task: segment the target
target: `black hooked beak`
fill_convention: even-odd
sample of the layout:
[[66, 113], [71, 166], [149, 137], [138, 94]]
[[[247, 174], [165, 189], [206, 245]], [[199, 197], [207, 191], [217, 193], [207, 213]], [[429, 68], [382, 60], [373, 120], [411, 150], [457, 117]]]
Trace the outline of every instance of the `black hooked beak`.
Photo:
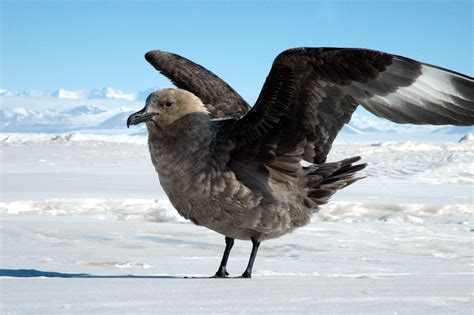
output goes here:
[[130, 125], [137, 125], [137, 124], [151, 120], [153, 116], [160, 114], [158, 113], [148, 113], [146, 112], [146, 108], [143, 108], [143, 109], [130, 115], [127, 120], [127, 127], [128, 129]]

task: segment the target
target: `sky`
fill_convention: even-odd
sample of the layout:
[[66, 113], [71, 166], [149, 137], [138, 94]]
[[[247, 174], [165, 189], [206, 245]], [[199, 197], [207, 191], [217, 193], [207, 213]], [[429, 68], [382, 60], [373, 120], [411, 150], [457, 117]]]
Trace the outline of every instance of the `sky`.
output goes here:
[[383, 50], [447, 68], [473, 76], [473, 1], [467, 1], [197, 1], [17, 1], [1, 0], [1, 77], [0, 88], [16, 91], [29, 90], [55, 90], [60, 87], [68, 89], [90, 89], [108, 86], [132, 92], [155, 86], [170, 86], [170, 82], [153, 69], [143, 58], [146, 51], [158, 49], [177, 53], [203, 65], [223, 78], [249, 100], [255, 100], [276, 55], [287, 48], [304, 46], [321, 47], [360, 47]]

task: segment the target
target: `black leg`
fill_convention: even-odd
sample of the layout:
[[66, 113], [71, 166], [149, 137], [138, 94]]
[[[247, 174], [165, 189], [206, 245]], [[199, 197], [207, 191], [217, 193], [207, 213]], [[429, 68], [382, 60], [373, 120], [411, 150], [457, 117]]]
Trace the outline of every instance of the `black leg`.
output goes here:
[[251, 275], [253, 266], [257, 253], [260, 243], [260, 241], [255, 240], [257, 239], [252, 238], [252, 243], [253, 245], [249, 261], [246, 269], [242, 275], [242, 278], [251, 278]]
[[228, 260], [229, 255], [234, 243], [234, 239], [229, 237], [225, 237], [226, 246], [224, 252], [219, 268], [215, 275], [215, 277], [219, 278], [228, 276], [229, 274], [226, 269], [226, 265]]

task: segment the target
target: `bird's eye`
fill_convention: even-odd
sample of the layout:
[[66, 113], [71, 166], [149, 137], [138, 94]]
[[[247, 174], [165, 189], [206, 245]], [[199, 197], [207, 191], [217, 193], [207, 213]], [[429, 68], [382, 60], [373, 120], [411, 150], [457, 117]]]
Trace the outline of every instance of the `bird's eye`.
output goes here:
[[173, 102], [169, 101], [168, 100], [165, 104], [166, 107], [171, 107], [173, 104]]

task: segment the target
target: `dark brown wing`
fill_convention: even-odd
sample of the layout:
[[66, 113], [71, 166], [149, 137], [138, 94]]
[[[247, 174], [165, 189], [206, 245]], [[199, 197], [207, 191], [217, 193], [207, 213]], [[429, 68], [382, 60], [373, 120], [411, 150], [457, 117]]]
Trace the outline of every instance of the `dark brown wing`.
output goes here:
[[197, 64], [181, 56], [172, 53], [156, 50], [146, 53], [145, 58], [154, 68], [167, 77], [179, 88], [189, 91], [198, 96], [205, 105], [213, 118], [223, 118], [227, 117], [238, 118], [242, 117], [251, 108], [242, 97], [225, 82], [212, 72]]
[[233, 154], [237, 158], [259, 160], [291, 176], [301, 158], [314, 163], [323, 163], [326, 159], [334, 139], [345, 123], [349, 121], [354, 110], [360, 104], [373, 113], [398, 123], [470, 125], [474, 125], [474, 84], [472, 78], [437, 67], [425, 64], [406, 58], [377, 51], [362, 49], [325, 48], [298, 48], [285, 51], [276, 58], [255, 106], [242, 118], [236, 122], [230, 136], [234, 140], [236, 147]]

